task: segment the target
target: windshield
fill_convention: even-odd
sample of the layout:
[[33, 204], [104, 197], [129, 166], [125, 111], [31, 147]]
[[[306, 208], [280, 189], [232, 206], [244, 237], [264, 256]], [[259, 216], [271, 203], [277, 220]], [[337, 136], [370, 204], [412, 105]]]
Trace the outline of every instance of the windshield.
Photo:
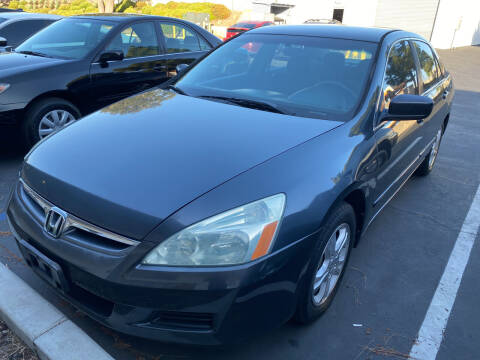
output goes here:
[[200, 97], [245, 99], [263, 102], [283, 113], [298, 116], [317, 118], [325, 118], [345, 121], [352, 117], [362, 97], [372, 65], [377, 44], [368, 42], [316, 37], [245, 34], [227, 43], [216, 50], [190, 70], [176, 83], [176, 87], [189, 95]]
[[24, 42], [15, 49], [16, 52], [23, 52], [30, 53], [41, 56], [69, 59], [80, 59], [87, 55], [90, 51], [96, 47], [99, 43], [108, 33], [114, 27], [115, 23], [93, 19], [86, 19], [73, 18], [69, 19], [62, 19], [45, 28]]

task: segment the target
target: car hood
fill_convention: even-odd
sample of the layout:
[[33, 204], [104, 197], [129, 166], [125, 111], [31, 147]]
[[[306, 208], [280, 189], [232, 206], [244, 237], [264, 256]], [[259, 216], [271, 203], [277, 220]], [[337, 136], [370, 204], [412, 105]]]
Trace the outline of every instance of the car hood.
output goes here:
[[0, 52], [0, 77], [3, 77], [13, 75], [18, 72], [29, 70], [34, 70], [45, 66], [49, 66], [53, 64], [65, 62], [66, 60], [43, 57], [23, 54], [11, 52]]
[[181, 95], [168, 91], [157, 89], [118, 102], [75, 123], [41, 142], [27, 155], [22, 172], [23, 179], [38, 193], [57, 206], [93, 224], [135, 239], [142, 239], [158, 224], [178, 209], [217, 186], [284, 151], [338, 126], [341, 122], [296, 117], [272, 113]]

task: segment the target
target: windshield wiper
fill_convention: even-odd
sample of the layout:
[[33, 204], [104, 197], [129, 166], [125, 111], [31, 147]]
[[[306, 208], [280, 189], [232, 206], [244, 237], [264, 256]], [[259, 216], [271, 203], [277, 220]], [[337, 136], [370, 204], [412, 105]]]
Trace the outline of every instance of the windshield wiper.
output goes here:
[[229, 97], [219, 96], [197, 96], [200, 98], [208, 99], [219, 100], [227, 102], [241, 106], [254, 109], [267, 111], [275, 113], [283, 114], [287, 114], [286, 112], [280, 109], [275, 105], [267, 102], [248, 99], [240, 98]]
[[20, 51], [16, 52], [19, 53], [23, 54], [36, 56], [43, 57], [51, 57], [47, 55], [39, 52], [30, 51], [24, 50], [26, 51]]
[[186, 92], [179, 88], [174, 85], [168, 85], [167, 88], [168, 89], [172, 90], [179, 94], [183, 95], [188, 96], [188, 94]]

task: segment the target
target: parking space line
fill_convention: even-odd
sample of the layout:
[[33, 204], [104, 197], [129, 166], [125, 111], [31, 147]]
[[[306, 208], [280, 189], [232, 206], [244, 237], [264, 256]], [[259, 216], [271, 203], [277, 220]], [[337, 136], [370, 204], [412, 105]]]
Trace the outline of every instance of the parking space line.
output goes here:
[[445, 329], [454, 304], [464, 271], [468, 262], [473, 245], [477, 236], [480, 225], [480, 185], [479, 185], [454, 246], [437, 288], [430, 304], [424, 320], [418, 334], [417, 342], [412, 347], [410, 353], [410, 357], [414, 359], [429, 360], [435, 360], [441, 345]]

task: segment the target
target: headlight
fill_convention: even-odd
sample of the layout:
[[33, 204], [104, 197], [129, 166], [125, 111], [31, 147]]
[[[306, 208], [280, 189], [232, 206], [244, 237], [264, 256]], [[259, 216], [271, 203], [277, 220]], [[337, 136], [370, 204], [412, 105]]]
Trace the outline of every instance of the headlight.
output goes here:
[[7, 90], [10, 86], [10, 84], [2, 83], [0, 83], [0, 94]]
[[272, 246], [285, 205], [285, 194], [279, 194], [244, 205], [204, 220], [185, 229], [172, 236], [153, 249], [144, 259], [141, 263], [151, 265], [203, 266], [227, 265], [244, 263], [266, 255]]

